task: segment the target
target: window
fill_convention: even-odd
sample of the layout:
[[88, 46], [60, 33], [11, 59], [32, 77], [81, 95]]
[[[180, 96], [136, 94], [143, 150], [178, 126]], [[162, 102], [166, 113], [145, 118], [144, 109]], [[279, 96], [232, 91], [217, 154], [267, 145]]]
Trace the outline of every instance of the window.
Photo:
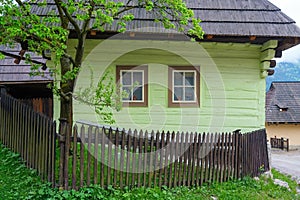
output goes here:
[[199, 67], [187, 66], [188, 67], [181, 66], [183, 67], [173, 66], [169, 66], [169, 84], [168, 101], [169, 107], [195, 107], [199, 106], [199, 100], [200, 80]]
[[120, 94], [124, 95], [123, 96], [122, 99], [123, 103], [123, 106], [140, 106], [140, 107], [144, 106], [148, 106], [148, 73], [147, 66], [143, 65], [144, 66], [117, 66], [117, 71], [116, 75], [118, 85], [120, 85]]

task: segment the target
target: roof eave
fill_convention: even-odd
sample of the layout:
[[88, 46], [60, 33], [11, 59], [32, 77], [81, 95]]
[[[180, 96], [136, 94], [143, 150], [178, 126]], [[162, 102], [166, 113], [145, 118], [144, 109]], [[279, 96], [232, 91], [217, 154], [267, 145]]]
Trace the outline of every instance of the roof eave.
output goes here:
[[[259, 44], [263, 44], [270, 40], [278, 40], [278, 47], [275, 49], [283, 51], [299, 44], [300, 44], [300, 36], [298, 37], [271, 36], [239, 35], [223, 35], [209, 34], [205, 34], [203, 39], [197, 39], [197, 41], [206, 42], [212, 42], [235, 43], [244, 43]], [[149, 33], [135, 32], [133, 35], [132, 32], [121, 33], [112, 31], [100, 32], [102, 31], [96, 31], [92, 34], [88, 34], [86, 39], [107, 39], [113, 36], [118, 39], [122, 39], [143, 40], [143, 39], [150, 40], [148, 39], [155, 40], [181, 40], [185, 41], [190, 39], [187, 35], [179, 33], [155, 33], [147, 32]], [[68, 38], [77, 38], [75, 31], [71, 30]], [[119, 35], [116, 37], [117, 33]]]
[[27, 81], [21, 80], [23, 81], [2, 81], [1, 80], [0, 85], [15, 85], [30, 84], [46, 84], [53, 83], [53, 80], [41, 80]]
[[300, 124], [300, 120], [299, 122], [286, 122], [278, 121], [274, 121], [268, 122], [267, 120], [267, 124], [270, 124], [268, 125], [273, 124], [277, 125], [280, 124], [292, 124], [290, 125], [294, 124], [295, 125]]

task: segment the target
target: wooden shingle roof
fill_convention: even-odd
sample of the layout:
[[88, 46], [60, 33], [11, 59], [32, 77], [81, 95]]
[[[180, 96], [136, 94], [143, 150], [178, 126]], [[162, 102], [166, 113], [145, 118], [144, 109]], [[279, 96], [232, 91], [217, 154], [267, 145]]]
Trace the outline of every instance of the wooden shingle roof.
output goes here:
[[[0, 60], [0, 84], [14, 84], [31, 83], [35, 82], [39, 83], [43, 83], [52, 82], [53, 80], [48, 69], [39, 71], [44, 72], [44, 76], [32, 76], [30, 75], [31, 69], [31, 65], [23, 60], [21, 60], [19, 64], [15, 64], [14, 61], [15, 59], [11, 57], [7, 56], [6, 55], [5, 59]], [[20, 55], [19, 54], [21, 48], [20, 45], [17, 45], [13, 48], [6, 46], [1, 45], [3, 46], [0, 46], [0, 50], [16, 55]], [[31, 55], [31, 59], [45, 63], [47, 61], [40, 56], [39, 56], [33, 53], [29, 52]]]
[[266, 123], [300, 123], [300, 82], [273, 82], [270, 89], [267, 93], [266, 100]]
[[[201, 25], [206, 34], [214, 37], [210, 41], [233, 42], [248, 42], [261, 44], [271, 39], [275, 39], [279, 41], [279, 50], [284, 50], [300, 43], [300, 29], [295, 25], [295, 21], [290, 18], [286, 15], [277, 7], [268, 1], [266, 0], [186, 0], [186, 5], [194, 11], [196, 18], [200, 18], [202, 20]], [[161, 24], [154, 22], [155, 16], [143, 9], [135, 8], [127, 12], [133, 12], [136, 18], [132, 21], [127, 23], [128, 30], [133, 30], [134, 28], [136, 32], [157, 33], [168, 33], [170, 30], [163, 29]], [[39, 0], [31, 6], [33, 6], [31, 12], [44, 16], [51, 11], [56, 11], [56, 8], [52, 0], [47, 0], [48, 4], [47, 6], [42, 8], [37, 6], [38, 2], [44, 0]], [[119, 28], [116, 22], [111, 25], [105, 26], [105, 30], [109, 32], [114, 32]], [[255, 41], [249, 41], [249, 36], [255, 36]], [[132, 0], [131, 5], [137, 5], [137, 0]]]

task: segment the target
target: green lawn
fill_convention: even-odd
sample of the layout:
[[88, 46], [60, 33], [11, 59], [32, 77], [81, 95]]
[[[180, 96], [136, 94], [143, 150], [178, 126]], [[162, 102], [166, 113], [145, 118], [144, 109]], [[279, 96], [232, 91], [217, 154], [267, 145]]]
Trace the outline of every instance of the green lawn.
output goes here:
[[108, 199], [112, 200], [133, 199], [180, 199], [184, 200], [193, 199], [212, 199], [211, 196], [216, 197], [219, 199], [256, 199], [260, 200], [275, 199], [300, 199], [300, 197], [296, 195], [296, 188], [297, 184], [289, 178], [273, 170], [274, 177], [288, 182], [291, 188], [291, 191], [273, 184], [272, 180], [264, 177], [261, 177], [259, 181], [250, 178], [246, 178], [221, 184], [215, 184], [198, 188], [189, 189], [185, 187], [170, 189], [165, 188], [161, 189], [155, 188], [149, 189], [141, 188], [120, 190], [111, 188], [105, 189], [95, 186], [87, 187], [83, 188], [79, 191], [62, 191], [50, 188], [48, 184], [43, 183], [36, 174], [35, 171], [29, 170], [22, 164], [18, 155], [10, 152], [9, 150], [0, 145], [0, 199], [84, 199]]
[[32, 170], [27, 169], [23, 163], [22, 163], [18, 154], [15, 154], [6, 149], [0, 144], [0, 199], [21, 199], [21, 197], [25, 197], [29, 195], [31, 191], [35, 191], [39, 189], [43, 185], [41, 181], [37, 175], [36, 177], [36, 172]]

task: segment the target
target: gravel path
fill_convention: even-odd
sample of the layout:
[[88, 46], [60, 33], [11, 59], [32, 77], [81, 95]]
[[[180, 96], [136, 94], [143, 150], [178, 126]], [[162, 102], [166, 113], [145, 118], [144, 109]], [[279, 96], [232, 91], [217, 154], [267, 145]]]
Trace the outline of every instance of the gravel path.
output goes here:
[[299, 181], [300, 181], [300, 150], [287, 152], [286, 151], [276, 150], [272, 150], [271, 163], [272, 167], [278, 170], [283, 173], [291, 175], [294, 178]]

